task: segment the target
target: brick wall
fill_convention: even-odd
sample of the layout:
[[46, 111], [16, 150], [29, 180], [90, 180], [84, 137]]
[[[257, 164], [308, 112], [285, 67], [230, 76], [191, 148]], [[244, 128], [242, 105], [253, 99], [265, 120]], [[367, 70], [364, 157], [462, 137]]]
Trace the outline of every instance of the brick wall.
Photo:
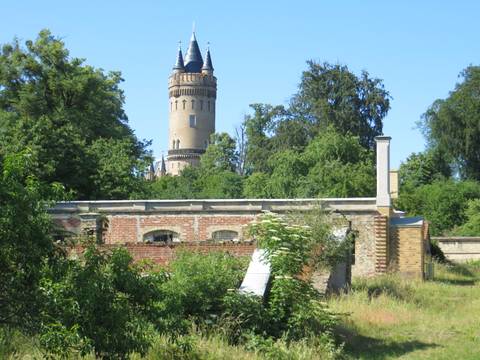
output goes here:
[[[103, 244], [101, 248], [108, 250], [120, 247], [126, 248], [131, 254], [135, 261], [146, 259], [152, 260], [154, 262], [161, 265], [166, 265], [173, 259], [178, 251], [188, 251], [204, 253], [215, 252], [225, 252], [235, 256], [251, 256], [256, 246], [253, 242], [226, 243], [200, 242], [191, 242], [193, 243], [175, 244], [167, 245], [163, 244], [127, 243], [128, 244]], [[82, 247], [77, 247], [74, 251], [79, 252], [83, 251]]]
[[378, 274], [386, 273], [388, 264], [389, 232], [388, 234], [389, 226], [389, 218], [384, 215], [379, 215], [374, 218], [375, 234], [375, 272]]
[[144, 239], [144, 235], [156, 230], [168, 230], [178, 233], [182, 242], [206, 241], [212, 239], [213, 232], [220, 230], [232, 230], [238, 233], [241, 239], [243, 236], [244, 227], [255, 219], [255, 215], [240, 215], [218, 214], [192, 215], [173, 214], [169, 215], [110, 215], [106, 217], [107, 224], [104, 236], [104, 242], [107, 244], [118, 244], [134, 242], [142, 242]]
[[[355, 246], [355, 263], [352, 267], [352, 276], [375, 276], [376, 243], [374, 218], [378, 215], [375, 198], [354, 198], [350, 199], [255, 199], [213, 200], [180, 200], [84, 201], [61, 203], [51, 210], [52, 215], [57, 223], [69, 231], [81, 235], [86, 224], [91, 228], [95, 225], [91, 218], [96, 214], [102, 221], [98, 227], [102, 232], [103, 243], [107, 246], [124, 244], [131, 247], [136, 243], [135, 254], [143, 254], [146, 235], [152, 231], [167, 230], [177, 233], [181, 245], [202, 242], [208, 243], [215, 231], [226, 230], [237, 232], [240, 240], [245, 239], [244, 232], [245, 226], [265, 210], [280, 213], [295, 211], [306, 211], [320, 207], [330, 211], [330, 217], [344, 226], [346, 222], [350, 222], [352, 230], [356, 233]], [[148, 246], [145, 251], [154, 257], [170, 256], [167, 248], [161, 250]], [[162, 246], [157, 243], [151, 246]]]
[[396, 225], [390, 227], [390, 248], [389, 252], [390, 260], [390, 267], [391, 271], [398, 272], [404, 276], [410, 278], [424, 278], [424, 256], [425, 246], [422, 226], [394, 226]]

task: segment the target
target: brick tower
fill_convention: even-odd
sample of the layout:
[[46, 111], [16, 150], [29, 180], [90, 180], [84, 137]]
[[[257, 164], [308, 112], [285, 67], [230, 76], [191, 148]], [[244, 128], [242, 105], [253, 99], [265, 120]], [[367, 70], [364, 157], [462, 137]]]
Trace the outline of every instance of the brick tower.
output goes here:
[[213, 74], [213, 67], [209, 49], [207, 49], [204, 61], [196, 39], [195, 33], [193, 31], [185, 59], [180, 48], [179, 48], [176, 62], [169, 80], [169, 143], [167, 173], [173, 175], [177, 175], [188, 165], [195, 166], [199, 164], [200, 157], [204, 152], [209, 143], [210, 137], [215, 131], [215, 107], [217, 84], [216, 78]]

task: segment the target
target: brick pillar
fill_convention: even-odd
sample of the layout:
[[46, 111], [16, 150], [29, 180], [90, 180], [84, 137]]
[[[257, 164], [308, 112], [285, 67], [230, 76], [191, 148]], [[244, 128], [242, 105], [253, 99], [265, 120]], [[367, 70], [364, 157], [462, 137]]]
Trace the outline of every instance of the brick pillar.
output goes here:
[[375, 241], [375, 274], [382, 274], [387, 272], [388, 262], [388, 243], [389, 235], [388, 231], [389, 225], [389, 220], [388, 216], [382, 215], [377, 215], [374, 219]]
[[89, 237], [95, 239], [96, 242], [99, 243], [102, 241], [102, 223], [100, 214], [96, 213], [84, 213], [79, 215], [81, 220], [80, 227], [80, 234], [85, 237]]

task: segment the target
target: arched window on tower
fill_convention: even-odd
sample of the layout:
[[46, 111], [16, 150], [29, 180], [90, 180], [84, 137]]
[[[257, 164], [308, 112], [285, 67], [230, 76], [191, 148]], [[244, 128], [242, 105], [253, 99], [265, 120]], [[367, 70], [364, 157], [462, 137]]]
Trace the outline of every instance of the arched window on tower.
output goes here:
[[183, 100], [183, 110], [187, 109], [186, 108], [186, 100]]
[[191, 107], [193, 111], [195, 108], [195, 100], [191, 100]]
[[203, 100], [200, 100], [200, 110], [204, 111], [203, 110]]
[[175, 149], [175, 140], [173, 140], [172, 145], [172, 149]]
[[181, 148], [180, 147], [180, 141], [181, 140], [177, 139], [176, 146], [177, 149]]
[[175, 104], [175, 110], [178, 110], [178, 102], [176, 99]]
[[209, 112], [211, 110], [210, 101], [208, 101], [207, 106]]

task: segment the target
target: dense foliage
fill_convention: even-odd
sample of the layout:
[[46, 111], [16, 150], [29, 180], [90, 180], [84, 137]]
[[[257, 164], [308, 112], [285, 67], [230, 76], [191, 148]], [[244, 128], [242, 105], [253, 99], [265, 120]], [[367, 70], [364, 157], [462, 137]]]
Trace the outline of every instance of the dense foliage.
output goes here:
[[265, 213], [255, 222], [250, 225], [248, 231], [256, 240], [259, 248], [264, 250], [264, 260], [270, 262], [272, 278], [267, 297], [265, 301], [253, 295], [233, 293], [226, 297], [226, 313], [229, 324], [230, 341], [236, 342], [249, 341], [260, 336], [275, 339], [281, 338], [288, 341], [307, 339], [311, 340], [323, 335], [331, 341], [330, 334], [336, 322], [336, 316], [329, 312], [322, 302], [321, 297], [309, 281], [309, 277], [314, 270], [321, 266], [328, 266], [328, 262], [317, 254], [324, 251], [329, 254], [342, 253], [341, 259], [345, 260], [346, 252], [345, 244], [338, 241], [331, 241], [330, 228], [318, 215], [314, 220], [315, 228], [308, 225], [295, 223], [295, 217], [283, 217], [270, 213]]
[[37, 326], [36, 321], [41, 304], [40, 299], [40, 283], [41, 275], [39, 270], [46, 261], [57, 252], [51, 235], [52, 231], [52, 225], [50, 217], [45, 213], [45, 208], [52, 203], [48, 200], [57, 200], [61, 198], [63, 191], [60, 185], [45, 185], [29, 174], [27, 170], [32, 162], [30, 154], [25, 152], [0, 158], [0, 325], [18, 326], [32, 332]]
[[47, 30], [42, 30], [35, 41], [26, 41], [23, 48], [17, 39], [2, 47], [0, 53], [0, 154], [20, 153], [29, 147], [32, 159], [29, 171], [46, 183], [60, 182], [68, 191], [73, 190], [77, 199], [114, 198], [127, 198], [143, 184], [137, 173], [145, 168], [147, 155], [146, 144], [139, 141], [127, 123], [127, 117], [123, 109], [124, 95], [119, 86], [122, 80], [120, 72], [108, 72], [85, 65], [83, 59], [71, 58], [62, 41], [54, 36]]
[[463, 235], [480, 235], [477, 212], [480, 195], [479, 171], [480, 167], [480, 147], [479, 143], [480, 103], [479, 97], [480, 79], [480, 68], [476, 66], [469, 66], [460, 74], [461, 80], [447, 98], [436, 100], [423, 116], [422, 120], [419, 124], [426, 138], [428, 147], [423, 153], [413, 154], [400, 166], [400, 197], [396, 204], [398, 208], [405, 210], [411, 215], [423, 215], [432, 225], [430, 232], [434, 235], [458, 234]]
[[83, 355], [93, 350], [96, 355], [106, 358], [120, 358], [133, 351], [145, 353], [150, 343], [150, 337], [160, 315], [156, 304], [162, 300], [159, 285], [167, 279], [163, 273], [149, 272], [147, 276], [142, 271], [141, 267], [132, 264], [132, 259], [127, 250], [120, 248], [116, 249], [110, 254], [101, 251], [91, 243], [79, 259], [60, 258], [44, 270], [41, 288], [45, 299], [41, 318], [42, 324], [40, 342], [49, 353], [68, 354], [77, 351]]
[[361, 145], [371, 149], [375, 146], [374, 137], [382, 134], [383, 120], [390, 108], [390, 95], [384, 88], [382, 81], [376, 78], [370, 78], [368, 72], [363, 71], [359, 77], [352, 73], [346, 65], [324, 63], [320, 64], [314, 61], [308, 61], [308, 69], [303, 72], [298, 93], [293, 97], [290, 111], [294, 117], [301, 119], [309, 125], [314, 133], [320, 132], [328, 126], [332, 126], [342, 134], [352, 134], [359, 137]]
[[480, 89], [480, 66], [469, 66], [461, 72], [460, 76], [462, 81], [458, 83], [446, 99], [439, 99], [434, 102], [424, 115], [421, 126], [430, 145], [437, 147], [447, 154], [452, 164], [462, 178], [480, 181], [480, 144], [478, 140], [480, 136]]
[[451, 180], [440, 180], [418, 187], [407, 192], [400, 193], [396, 206], [400, 209], [407, 211], [409, 215], [417, 215], [424, 216], [432, 225], [430, 231], [432, 235], [439, 235], [446, 234], [455, 227], [463, 224], [466, 220], [466, 211], [469, 200], [480, 198], [480, 183], [473, 181], [457, 181]]

